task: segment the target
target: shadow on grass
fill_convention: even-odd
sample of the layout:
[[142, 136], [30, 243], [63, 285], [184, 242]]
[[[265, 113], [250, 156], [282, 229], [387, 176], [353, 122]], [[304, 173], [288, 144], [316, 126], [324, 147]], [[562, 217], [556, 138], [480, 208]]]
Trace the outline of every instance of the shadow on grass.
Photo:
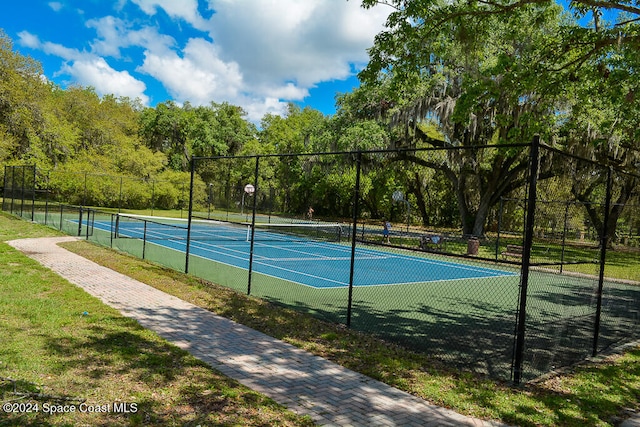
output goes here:
[[[359, 301], [353, 311], [353, 328], [373, 333], [386, 339], [401, 343], [407, 348], [423, 353], [426, 358], [440, 360], [447, 369], [433, 375], [447, 377], [455, 366], [493, 377], [509, 377], [513, 344], [513, 318], [499, 317], [487, 306], [475, 304], [476, 315], [454, 313], [423, 306], [419, 309], [426, 316], [436, 316], [437, 322], [406, 317], [416, 312], [409, 306], [407, 310], [377, 311]], [[630, 386], [640, 378], [640, 363], [626, 367], [617, 367], [607, 364], [598, 364], [589, 368], [580, 368], [588, 371], [586, 387], [569, 387], [550, 392], [548, 387], [534, 384], [527, 384], [521, 389], [513, 389], [514, 405], [506, 405], [498, 400], [505, 397], [501, 386], [477, 386], [483, 381], [481, 377], [459, 373], [452, 374], [458, 378], [450, 393], [461, 407], [476, 407], [506, 422], [521, 426], [550, 425], [541, 419], [551, 419], [551, 425], [574, 426], [595, 425], [615, 419], [621, 407], [637, 405], [640, 389]], [[542, 364], [548, 370], [552, 363], [562, 366], [570, 365], [589, 356], [592, 342], [592, 317], [572, 317], [559, 323], [551, 323], [539, 333], [533, 329], [528, 331], [526, 367], [531, 379], [534, 372], [545, 373], [534, 362]], [[378, 364], [368, 359], [368, 375], [401, 387], [403, 381], [410, 381], [420, 388], [415, 378], [403, 378], [393, 371], [399, 362], [394, 362], [391, 357], [380, 357]], [[358, 370], [358, 362], [348, 358], [369, 357], [365, 354], [350, 354], [342, 363]], [[519, 390], [528, 396], [525, 403], [517, 403]], [[541, 361], [540, 352], [550, 353], [550, 360]], [[631, 354], [640, 357], [640, 350], [634, 350]], [[608, 330], [604, 327], [601, 333], [607, 336]], [[337, 312], [329, 309], [328, 315]], [[407, 331], [412, 331], [408, 339]]]
[[[44, 337], [46, 354], [56, 361], [52, 372], [47, 373], [54, 378], [67, 378], [65, 386], [53, 383], [53, 387], [64, 387], [64, 394], [85, 401], [88, 406], [107, 405], [111, 408], [104, 414], [80, 413], [79, 403], [38, 396], [24, 400], [40, 403], [40, 412], [35, 414], [15, 413], [0, 421], [0, 426], [94, 425], [99, 426], [140, 425], [195, 425], [199, 424], [244, 425], [305, 425], [306, 423], [281, 408], [273, 401], [212, 370], [210, 366], [171, 344], [157, 338], [130, 319], [119, 317], [104, 317], [89, 325], [84, 332], [64, 337]], [[44, 403], [76, 406], [76, 414], [48, 414], [41, 412]], [[114, 402], [137, 404], [135, 410], [128, 413], [115, 412]], [[2, 403], [15, 397], [3, 386]], [[38, 394], [32, 386], [28, 391]]]
[[[142, 325], [156, 325], [163, 335], [172, 337], [191, 353], [225, 373], [245, 378], [259, 390], [268, 390], [276, 395], [290, 399], [298, 406], [310, 407], [334, 424], [352, 423], [359, 424], [364, 416], [397, 419], [408, 415], [406, 407], [392, 403], [407, 398], [406, 394], [394, 389], [385, 390], [383, 394], [390, 404], [380, 404], [380, 395], [372, 392], [371, 380], [340, 369], [326, 360], [301, 352], [291, 345], [277, 341], [261, 333], [252, 331], [226, 319], [210, 315], [200, 308], [153, 307], [139, 308], [135, 311]], [[135, 332], [124, 333], [105, 326], [93, 326], [87, 339], [48, 343], [51, 350], [61, 356], [65, 369], [76, 370], [85, 365], [93, 367], [86, 374], [94, 381], [109, 379], [113, 373], [134, 383], [143, 383], [155, 391], [179, 388], [179, 395], [174, 403], [177, 413], [190, 408], [189, 416], [177, 417], [179, 425], [185, 425], [195, 414], [221, 412], [235, 402], [242, 402], [243, 419], [226, 420], [218, 424], [259, 424], [261, 408], [276, 406], [253, 391], [240, 391], [233, 381], [218, 378], [212, 384], [194, 379], [194, 369], [204, 364], [182, 354], [170, 345], [145, 339]], [[145, 416], [144, 425], [162, 422], [162, 401], [147, 396], [137, 401]], [[341, 404], [350, 401], [358, 396], [360, 411], [354, 412], [354, 406]], [[187, 382], [178, 383], [178, 376], [188, 376]], [[264, 425], [277, 424], [268, 419]], [[77, 359], [78, 352], [83, 355], [82, 360]]]
[[[516, 299], [503, 292], [503, 300], [491, 302], [487, 297], [483, 301], [472, 292], [479, 284], [464, 294], [454, 289], [412, 301], [408, 299], [403, 306], [379, 303], [374, 297], [388, 297], [380, 293], [354, 300], [352, 311], [352, 328], [374, 334], [416, 351], [425, 353], [442, 360], [447, 364], [506, 381], [510, 380], [516, 322]], [[542, 275], [530, 286], [528, 296], [525, 353], [525, 379], [530, 380], [557, 368], [574, 364], [591, 355], [594, 343], [597, 302], [597, 284], [582, 279]], [[600, 351], [613, 345], [631, 341], [640, 336], [640, 287], [606, 282], [604, 287], [598, 345]], [[345, 305], [327, 304], [321, 309], [307, 301], [286, 301], [282, 299], [269, 298], [274, 302], [291, 306], [330, 319], [347, 318]], [[501, 292], [502, 288], [491, 282], [494, 292]], [[390, 296], [399, 300], [402, 296], [397, 292]], [[353, 295], [363, 295], [358, 289]]]

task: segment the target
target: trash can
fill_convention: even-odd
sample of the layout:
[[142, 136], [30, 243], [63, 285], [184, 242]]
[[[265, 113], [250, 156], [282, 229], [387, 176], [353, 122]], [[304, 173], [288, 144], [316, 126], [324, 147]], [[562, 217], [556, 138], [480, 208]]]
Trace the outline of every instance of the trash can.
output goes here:
[[474, 255], [474, 256], [478, 254], [479, 246], [479, 240], [475, 237], [470, 237], [468, 241], [467, 251], [467, 255]]

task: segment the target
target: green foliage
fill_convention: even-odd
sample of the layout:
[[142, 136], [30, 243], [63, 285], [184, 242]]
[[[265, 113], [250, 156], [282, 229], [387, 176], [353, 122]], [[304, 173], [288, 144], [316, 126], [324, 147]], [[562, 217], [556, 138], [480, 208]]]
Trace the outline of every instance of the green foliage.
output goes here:
[[301, 109], [293, 104], [289, 104], [287, 115], [283, 117], [267, 114], [262, 121], [262, 129], [259, 134], [259, 139], [262, 145], [272, 147], [274, 152], [283, 154], [292, 153], [304, 153], [318, 151], [323, 151], [319, 146], [317, 138], [321, 134], [323, 129], [326, 125], [326, 120], [321, 113], [308, 107]]
[[[357, 150], [496, 145], [530, 142], [533, 134], [540, 134], [544, 141], [577, 154], [633, 169], [640, 160], [639, 139], [638, 52], [628, 41], [637, 30], [633, 21], [619, 26], [620, 43], [606, 43], [612, 28], [580, 26], [555, 4], [480, 5], [474, 2], [445, 2], [438, 0], [389, 0], [388, 4], [396, 8], [371, 49], [369, 65], [360, 73], [362, 86], [337, 98], [338, 111], [334, 117], [291, 104], [285, 116], [265, 115], [258, 131], [240, 107], [214, 102], [206, 106], [179, 105], [171, 100], [146, 109], [131, 99], [99, 95], [91, 88], [73, 87], [63, 90], [40, 79], [41, 65], [13, 51], [11, 40], [0, 32], [0, 160], [4, 163], [34, 163], [40, 171], [48, 171], [53, 197], [65, 202], [129, 208], [185, 208], [191, 158], [220, 156], [334, 152]], [[361, 215], [372, 218], [412, 215], [411, 220], [429, 226], [463, 227], [463, 233], [483, 234], [491, 211], [503, 196], [519, 195], [528, 165], [527, 150], [512, 147], [507, 149], [460, 151], [429, 155], [406, 152], [394, 159], [380, 155], [367, 156], [362, 162]], [[257, 203], [277, 205], [284, 214], [299, 215], [314, 204], [317, 215], [351, 216], [354, 156], [326, 158], [303, 157], [261, 158], [257, 184], [270, 192]], [[195, 173], [195, 205], [205, 206], [212, 188], [236, 201], [246, 183], [254, 183], [255, 160], [230, 163], [199, 162]], [[605, 188], [593, 170], [583, 169], [573, 176], [583, 176], [584, 186], [563, 187], [563, 198], [585, 199], [600, 194]], [[621, 190], [614, 195], [622, 204], [632, 198], [639, 183], [616, 178]], [[566, 174], [548, 159], [542, 163], [541, 179]], [[406, 196], [408, 207], [393, 203], [390, 195], [400, 189]], [[364, 0], [363, 5], [370, 8], [375, 2]], [[47, 185], [43, 174], [38, 185]]]

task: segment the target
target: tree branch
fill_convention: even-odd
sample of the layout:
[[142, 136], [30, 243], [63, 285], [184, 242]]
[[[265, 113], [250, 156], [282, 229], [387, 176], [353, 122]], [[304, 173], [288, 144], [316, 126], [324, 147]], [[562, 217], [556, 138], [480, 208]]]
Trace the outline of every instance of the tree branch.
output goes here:
[[574, 0], [573, 3], [582, 4], [594, 8], [604, 9], [611, 10], [611, 9], [616, 10], [624, 11], [636, 15], [640, 14], [640, 8], [619, 2], [602, 1], [594, 0]]

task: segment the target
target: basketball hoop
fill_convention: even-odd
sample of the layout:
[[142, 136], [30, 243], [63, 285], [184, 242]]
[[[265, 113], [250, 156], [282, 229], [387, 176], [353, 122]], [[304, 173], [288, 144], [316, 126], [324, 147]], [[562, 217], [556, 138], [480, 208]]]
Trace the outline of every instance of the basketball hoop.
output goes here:
[[244, 214], [245, 194], [252, 195], [253, 195], [255, 191], [255, 187], [251, 184], [246, 184], [244, 188], [244, 193], [242, 194], [241, 209], [241, 215]]

